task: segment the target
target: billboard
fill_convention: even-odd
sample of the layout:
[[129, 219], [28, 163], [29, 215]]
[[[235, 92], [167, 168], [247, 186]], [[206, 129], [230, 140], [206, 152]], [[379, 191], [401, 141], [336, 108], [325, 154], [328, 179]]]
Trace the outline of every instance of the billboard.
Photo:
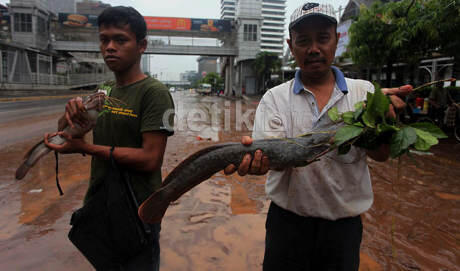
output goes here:
[[[184, 31], [218, 32], [231, 32], [231, 21], [227, 20], [202, 19], [186, 18], [164, 17], [158, 17], [146, 16], [144, 17], [148, 30], [161, 30]], [[59, 23], [70, 27], [97, 27], [97, 16], [93, 15], [76, 14], [66, 13], [58, 13], [58, 19]]]
[[215, 32], [231, 32], [231, 21], [227, 20], [202, 19], [193, 19], [192, 17], [191, 22], [191, 30], [194, 31]]
[[347, 48], [346, 48], [349, 43], [349, 33], [348, 31], [352, 23], [352, 20], [346, 20], [348, 21], [341, 22], [337, 27], [337, 32], [339, 35], [339, 39], [336, 52], [335, 57], [339, 57], [344, 53], [346, 52]]
[[163, 17], [144, 17], [144, 19], [147, 25], [147, 29], [150, 30], [170, 30], [185, 31], [189, 31], [191, 28], [191, 19], [187, 18], [183, 18]]
[[8, 9], [0, 9], [0, 31], [2, 34], [2, 39], [3, 37], [3, 33], [9, 33], [10, 31], [10, 15]]
[[58, 21], [59, 23], [70, 27], [85, 28], [93, 27], [97, 27], [97, 16], [95, 15], [71, 14], [73, 13], [59, 13], [58, 16]]

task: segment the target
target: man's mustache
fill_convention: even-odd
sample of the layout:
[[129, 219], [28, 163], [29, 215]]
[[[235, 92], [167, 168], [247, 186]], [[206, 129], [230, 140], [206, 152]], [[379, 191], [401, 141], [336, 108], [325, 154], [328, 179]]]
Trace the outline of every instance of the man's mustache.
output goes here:
[[304, 62], [305, 64], [319, 62], [326, 63], [326, 59], [322, 58], [315, 57], [313, 58], [307, 58]]

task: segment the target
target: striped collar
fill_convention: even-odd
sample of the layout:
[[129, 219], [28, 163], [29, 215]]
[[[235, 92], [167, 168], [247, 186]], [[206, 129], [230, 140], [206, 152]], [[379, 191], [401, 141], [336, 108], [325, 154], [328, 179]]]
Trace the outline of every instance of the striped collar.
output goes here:
[[[348, 94], [348, 89], [344, 75], [340, 70], [340, 69], [334, 66], [330, 66], [335, 75], [336, 81], [336, 85], [344, 94]], [[302, 83], [300, 78], [301, 74], [301, 70], [297, 70], [295, 74], [295, 76], [293, 90], [295, 94], [299, 94], [304, 88], [303, 83]]]

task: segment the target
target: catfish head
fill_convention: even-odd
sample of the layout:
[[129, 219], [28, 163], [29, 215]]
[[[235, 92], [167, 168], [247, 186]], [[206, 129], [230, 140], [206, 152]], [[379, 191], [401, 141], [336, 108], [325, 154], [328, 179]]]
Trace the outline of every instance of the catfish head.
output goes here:
[[89, 95], [90, 96], [84, 97], [83, 104], [84, 105], [86, 110], [96, 110], [97, 112], [101, 112], [103, 109], [105, 101], [107, 98], [107, 97], [104, 93], [100, 92]]

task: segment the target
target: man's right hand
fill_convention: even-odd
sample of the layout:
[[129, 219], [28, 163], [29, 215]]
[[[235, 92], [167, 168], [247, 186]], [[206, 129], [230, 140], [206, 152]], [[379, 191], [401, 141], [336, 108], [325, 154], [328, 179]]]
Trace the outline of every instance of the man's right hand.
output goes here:
[[76, 123], [82, 127], [84, 127], [89, 124], [88, 122], [83, 115], [86, 111], [81, 97], [77, 97], [68, 101], [66, 105], [65, 112], [65, 118], [67, 122], [67, 124], [73, 128], [75, 128], [74, 123]]
[[[233, 164], [228, 165], [224, 170], [224, 173], [227, 175], [233, 174], [236, 170], [240, 176], [244, 176], [249, 173], [253, 175], [263, 175], [267, 173], [269, 169], [269, 161], [268, 157], [263, 154], [261, 150], [257, 150], [254, 155], [254, 159], [253, 160], [251, 154], [247, 153], [243, 158], [238, 168]], [[247, 136], [243, 136], [241, 141], [243, 145], [247, 146], [251, 145], [253, 141], [251, 137]]]

